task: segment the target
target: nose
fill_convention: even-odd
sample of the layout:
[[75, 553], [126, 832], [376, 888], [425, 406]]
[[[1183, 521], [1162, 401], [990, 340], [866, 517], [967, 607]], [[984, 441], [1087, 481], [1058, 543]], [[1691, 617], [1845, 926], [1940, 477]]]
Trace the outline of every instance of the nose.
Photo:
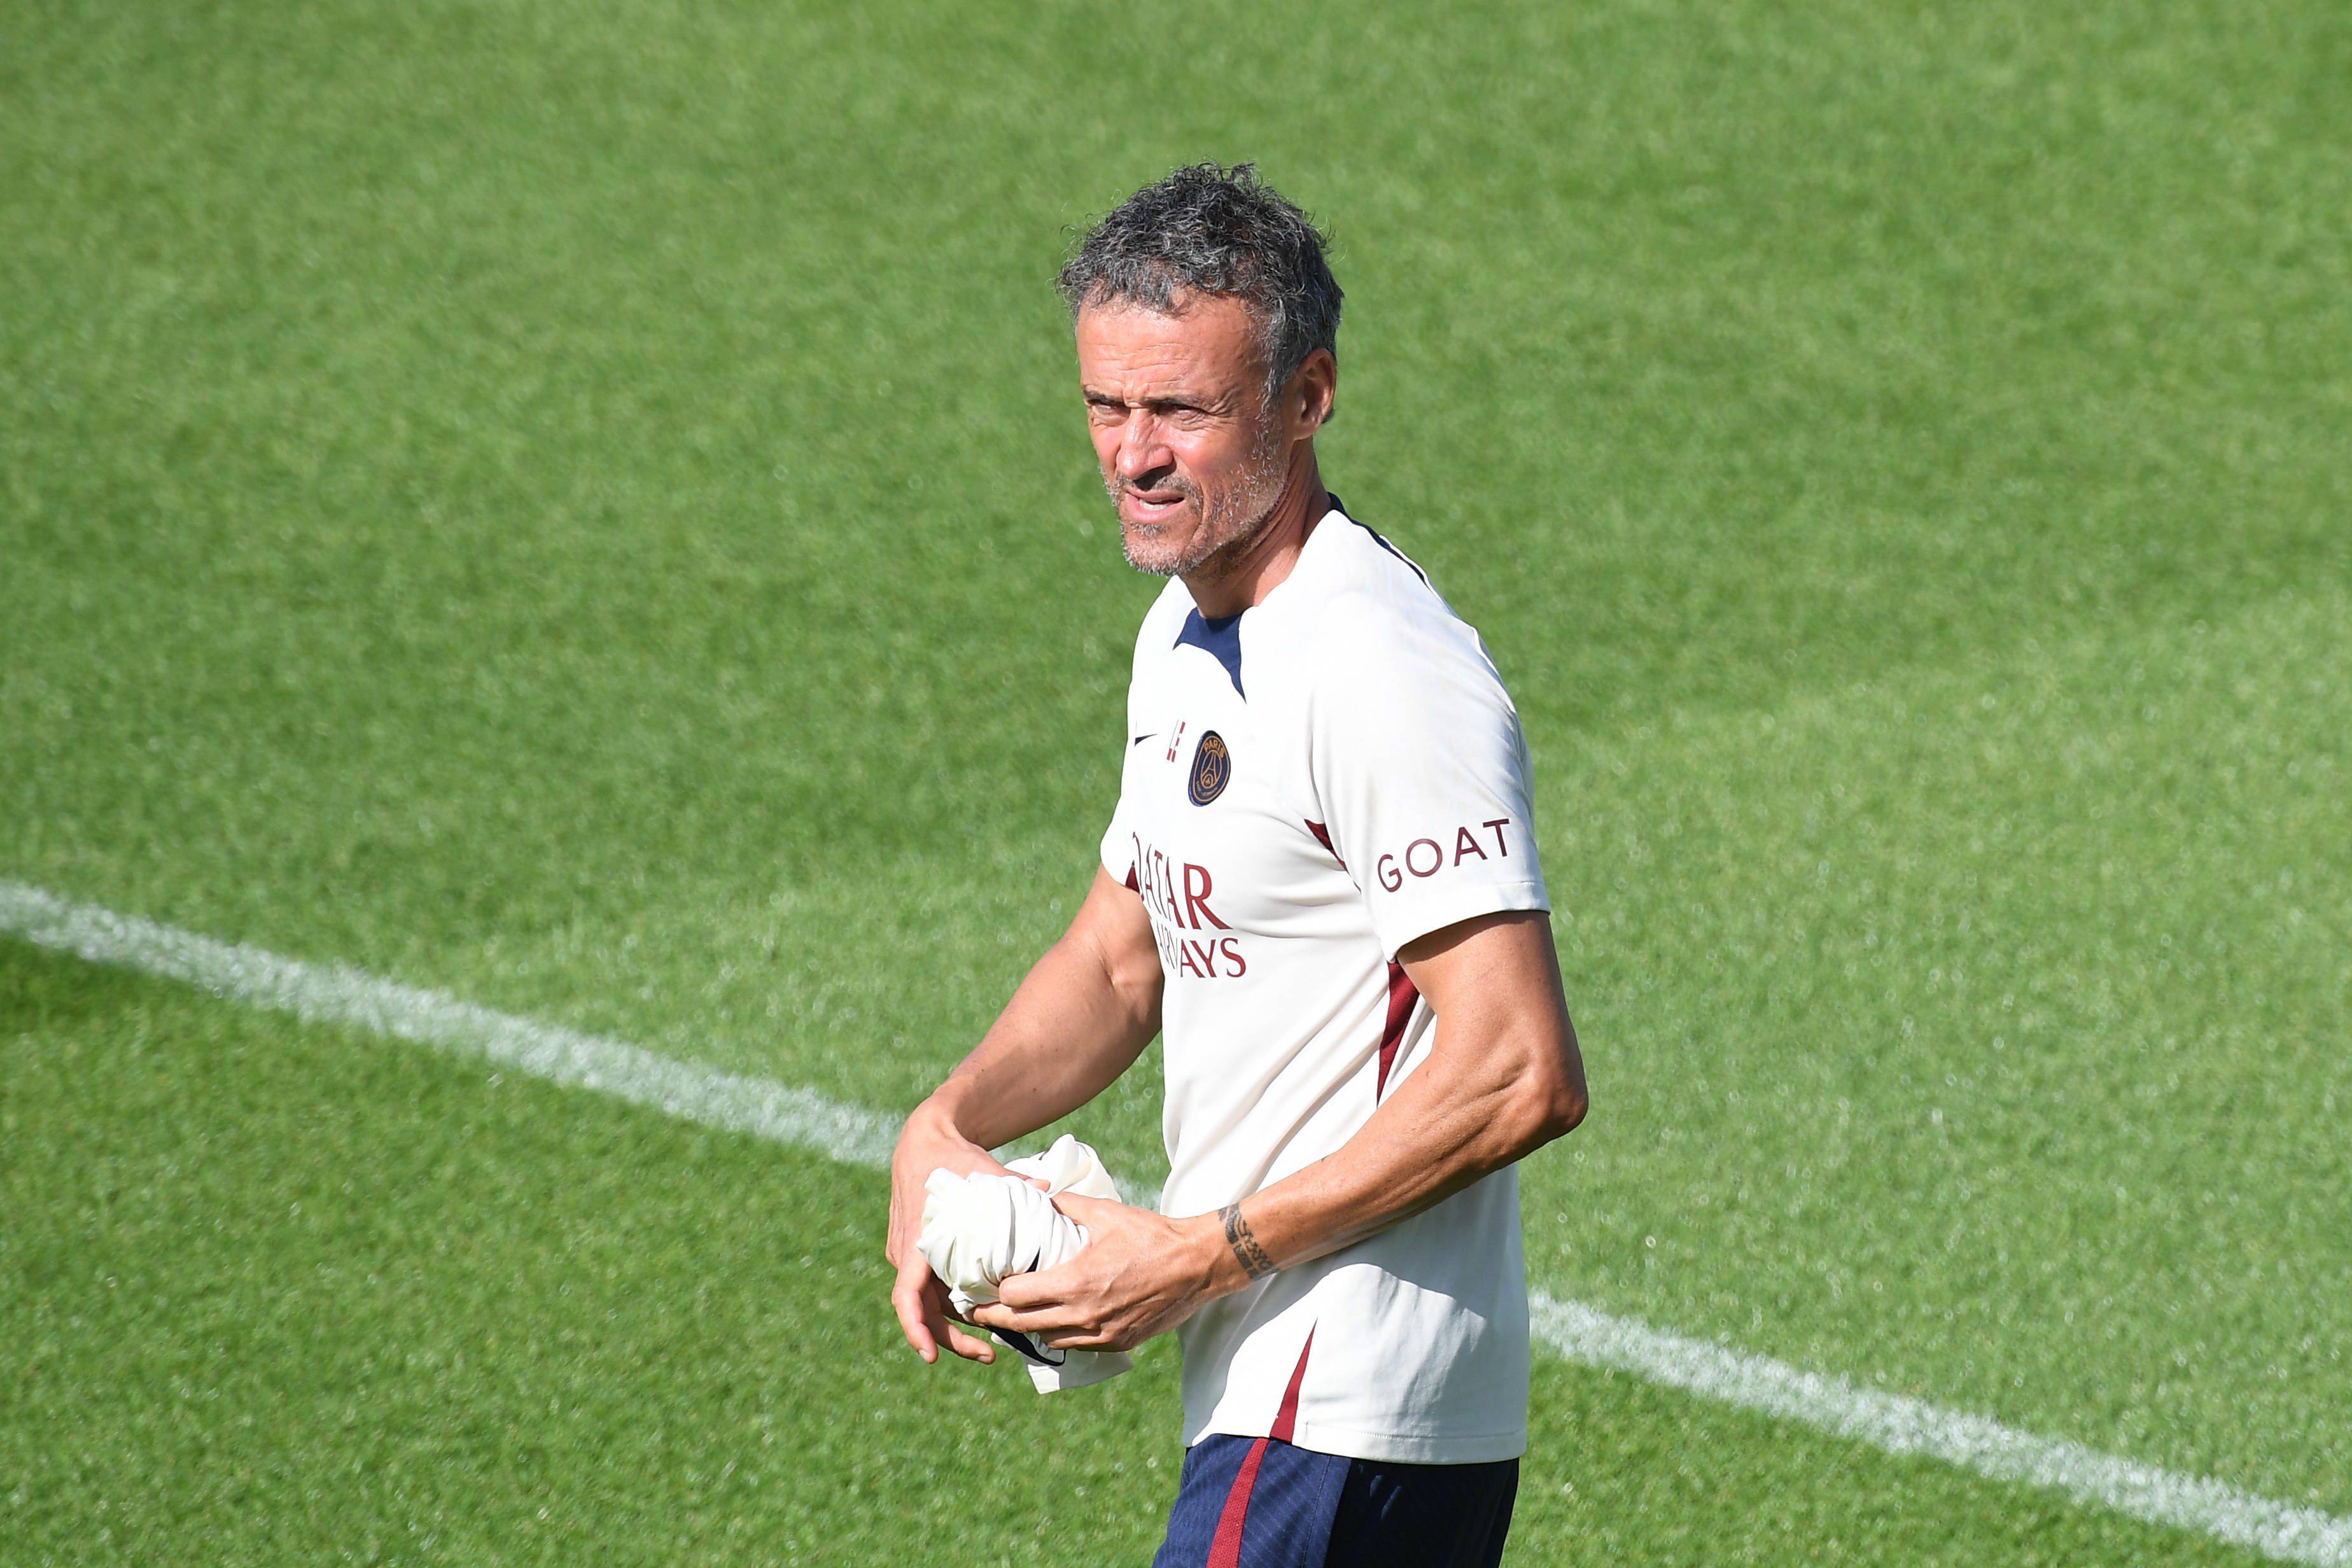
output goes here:
[[1124, 481], [1132, 484], [1173, 467], [1173, 454], [1165, 440], [1158, 420], [1144, 410], [1134, 410], [1122, 428], [1116, 459], [1117, 472]]

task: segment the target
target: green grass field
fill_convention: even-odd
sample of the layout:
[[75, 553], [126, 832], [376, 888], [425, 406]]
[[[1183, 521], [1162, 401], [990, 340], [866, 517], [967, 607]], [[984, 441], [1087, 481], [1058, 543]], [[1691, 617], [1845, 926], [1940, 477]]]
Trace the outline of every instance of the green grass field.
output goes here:
[[[1115, 791], [1127, 648], [1154, 585], [1124, 568], [1084, 437], [1054, 270], [1073, 226], [1180, 161], [1247, 157], [1329, 224], [1349, 302], [1326, 476], [1486, 633], [1527, 720], [1563, 966], [1593, 1082], [1591, 1121], [1524, 1170], [1530, 1279], [1557, 1297], [2341, 1517], [2352, 1504], [2352, 13], [2330, 5], [1454, 7], [891, 10], [691, 0], [28, 4], [0, 9], [0, 878], [303, 959], [359, 968], [883, 1110], [904, 1110], [962, 1053], [1076, 903]], [[922, 1368], [888, 1319], [880, 1173], [0, 941], [0, 1562], [1140, 1563], [1155, 1542], [1179, 1458], [1172, 1346], [1118, 1384], [1042, 1401], [1010, 1369]], [[2252, 1563], [2239, 1548], [1541, 1356], [1514, 1563]], [[1158, 1179], [1156, 1058], [1073, 1125], [1137, 1179]]]

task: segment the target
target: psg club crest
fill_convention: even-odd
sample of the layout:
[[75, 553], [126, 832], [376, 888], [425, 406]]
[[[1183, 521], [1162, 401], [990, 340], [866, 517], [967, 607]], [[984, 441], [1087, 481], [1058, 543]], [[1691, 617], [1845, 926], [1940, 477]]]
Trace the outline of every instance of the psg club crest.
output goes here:
[[1206, 805], [1219, 796], [1230, 780], [1233, 761], [1226, 744], [1214, 731], [1202, 733], [1190, 769], [1189, 797], [1195, 805]]

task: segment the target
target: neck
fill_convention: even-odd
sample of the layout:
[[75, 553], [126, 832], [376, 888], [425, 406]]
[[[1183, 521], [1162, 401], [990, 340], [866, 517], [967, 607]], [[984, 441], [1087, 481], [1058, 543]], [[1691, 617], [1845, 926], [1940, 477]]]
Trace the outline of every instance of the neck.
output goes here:
[[1182, 578], [1202, 616], [1223, 618], [1258, 605], [1293, 572], [1307, 535], [1329, 509], [1329, 500], [1322, 485], [1311, 442], [1301, 442], [1293, 458], [1282, 490], [1265, 525], [1234, 556], [1211, 561]]

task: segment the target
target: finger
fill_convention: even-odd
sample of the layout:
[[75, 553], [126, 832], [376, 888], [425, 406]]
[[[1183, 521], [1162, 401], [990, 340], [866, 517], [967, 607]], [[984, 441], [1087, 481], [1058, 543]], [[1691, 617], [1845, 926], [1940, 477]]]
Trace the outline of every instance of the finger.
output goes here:
[[944, 1283], [926, 1270], [926, 1281], [922, 1289], [922, 1296], [928, 1310], [926, 1320], [935, 1334], [944, 1339], [949, 1348], [960, 1356], [985, 1364], [992, 1363], [996, 1356], [995, 1346], [987, 1340], [963, 1332], [956, 1324], [961, 1321], [954, 1308], [952, 1299]]
[[[939, 1339], [947, 1328], [943, 1317], [929, 1299], [913, 1268], [902, 1266], [890, 1297], [905, 1337], [927, 1365], [937, 1361]], [[922, 1277], [929, 1278], [928, 1267], [923, 1267]]]
[[918, 1243], [922, 1229], [920, 1211], [908, 1210], [894, 1214], [886, 1245], [886, 1252], [892, 1268], [898, 1269], [912, 1267], [928, 1270], [926, 1261], [919, 1253]]
[[1066, 1283], [1060, 1277], [1061, 1269], [1054, 1268], [1008, 1276], [998, 1283], [998, 1301], [1013, 1310], [1034, 1310], [1056, 1304], [1066, 1299], [1067, 1292]]
[[1069, 1310], [1060, 1306], [1023, 1311], [1000, 1302], [977, 1307], [971, 1315], [973, 1321], [981, 1326], [1034, 1335], [1049, 1331], [1079, 1332], [1091, 1326], [1076, 1321]]
[[997, 1346], [956, 1326], [965, 1320], [955, 1308], [955, 1298], [948, 1294], [948, 1283], [925, 1268], [921, 1297], [929, 1310], [930, 1331], [945, 1337], [948, 1348], [966, 1361], [977, 1361], [984, 1365], [997, 1359]]
[[903, 1336], [927, 1365], [937, 1360], [937, 1341], [926, 1323], [917, 1298], [904, 1288], [894, 1288], [891, 1300]]
[[958, 1325], [961, 1320], [954, 1308], [952, 1299], [943, 1282], [928, 1271], [920, 1293], [925, 1310], [925, 1321], [937, 1338], [960, 1357], [986, 1364], [994, 1362], [996, 1352], [990, 1341], [964, 1332]]
[[1095, 1229], [1105, 1218], [1105, 1211], [1124, 1210], [1133, 1206], [1109, 1200], [1065, 1192], [1052, 1196], [1052, 1201], [1059, 1212], [1089, 1230]]
[[967, 1333], [950, 1322], [946, 1325], [947, 1342], [950, 1350], [966, 1359], [983, 1364], [992, 1364], [996, 1353], [992, 1343]]

